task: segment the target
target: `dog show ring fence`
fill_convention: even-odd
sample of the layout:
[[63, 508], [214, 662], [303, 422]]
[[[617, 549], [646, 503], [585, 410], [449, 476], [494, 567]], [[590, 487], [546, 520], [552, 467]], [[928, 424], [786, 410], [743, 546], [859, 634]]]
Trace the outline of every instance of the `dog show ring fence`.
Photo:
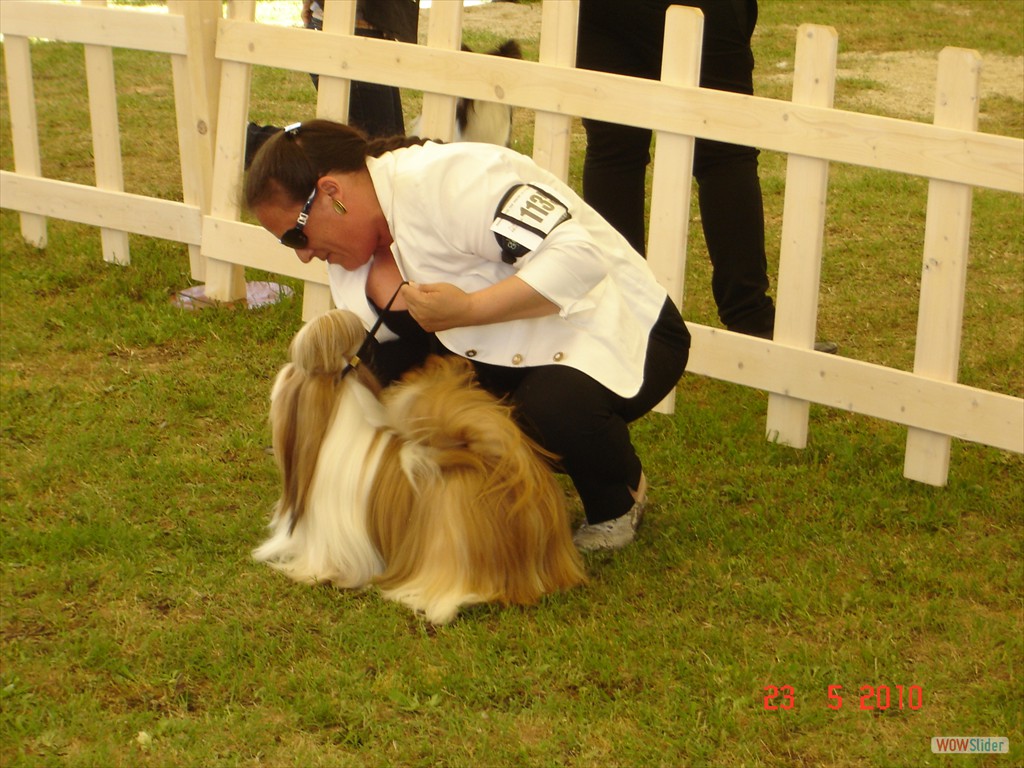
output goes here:
[[[256, 65], [321, 75], [316, 116], [345, 121], [350, 79], [424, 91], [422, 134], [450, 140], [457, 96], [535, 110], [534, 160], [565, 180], [568, 172], [572, 119], [582, 117], [641, 126], [656, 132], [648, 259], [659, 280], [682, 307], [694, 138], [711, 139], [781, 152], [787, 159], [774, 342], [693, 323], [689, 371], [768, 392], [767, 438], [799, 449], [806, 446], [811, 402], [907, 426], [904, 476], [933, 486], [947, 483], [952, 437], [1024, 454], [1024, 399], [957, 383], [974, 187], [1024, 194], [1024, 140], [977, 132], [981, 57], [973, 51], [948, 47], [940, 53], [933, 125], [833, 109], [838, 37], [831, 27], [804, 25], [798, 29], [792, 100], [785, 101], [697, 88], [703, 19], [699, 11], [679, 6], [669, 9], [661, 81], [573, 69], [578, 0], [543, 0], [539, 63], [461, 52], [462, 0], [433, 0], [424, 46], [354, 36], [355, 0], [328, 3], [323, 33], [255, 23], [255, 0], [229, 0], [224, 18], [220, 3], [203, 0], [168, 0], [166, 16], [106, 5], [105, 0], [84, 0], [78, 5], [23, 0], [0, 4], [15, 170], [0, 172], [0, 205], [20, 213], [22, 237], [33, 246], [45, 248], [48, 216], [100, 227], [105, 260], [128, 265], [128, 233], [182, 242], [188, 246], [192, 278], [205, 283], [206, 298], [228, 302], [246, 298], [246, 267], [304, 280], [303, 316], [306, 321], [332, 306], [324, 263], [303, 264], [262, 228], [242, 222], [239, 204], [252, 67]], [[929, 179], [914, 369], [905, 371], [814, 351], [829, 166], [834, 161]], [[124, 192], [113, 58], [114, 47], [164, 53], [171, 59], [183, 189], [183, 202]], [[84, 44], [96, 179], [95, 187], [42, 177], [30, 50], [32, 37]]]

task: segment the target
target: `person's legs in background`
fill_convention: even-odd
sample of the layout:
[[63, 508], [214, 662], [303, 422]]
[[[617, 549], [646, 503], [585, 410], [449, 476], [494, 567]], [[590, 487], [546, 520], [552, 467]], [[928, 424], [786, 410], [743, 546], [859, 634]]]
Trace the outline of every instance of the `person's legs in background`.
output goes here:
[[[399, 88], [382, 84], [353, 81], [350, 84], [350, 101], [348, 123], [359, 128], [371, 137], [383, 137], [405, 134], [404, 119]], [[387, 35], [376, 30], [357, 26], [355, 30], [356, 36], [371, 37], [378, 39], [389, 39]], [[322, 30], [322, 18], [313, 16], [306, 28]], [[318, 90], [319, 78], [317, 74], [309, 73], [314, 86]]]
[[[405, 134], [404, 118], [400, 90], [396, 87], [381, 84], [352, 81], [350, 85], [349, 114], [348, 123], [358, 128], [371, 137], [385, 137]], [[245, 157], [245, 167], [248, 168], [256, 152], [269, 137], [279, 130], [278, 126], [249, 122], [247, 126]], [[356, 27], [355, 35], [386, 39], [385, 35], [375, 30]], [[312, 16], [305, 28], [322, 30], [322, 17]], [[317, 73], [309, 73], [314, 87], [318, 92], [319, 78]]]
[[[700, 139], [695, 144], [694, 168], [703, 230], [712, 266], [712, 289], [720, 320], [729, 330], [770, 338], [774, 328], [775, 306], [767, 292], [769, 285], [765, 244], [763, 199], [758, 171], [758, 151], [754, 148]], [[697, 3], [706, 17], [701, 63], [701, 87], [752, 95], [754, 62], [751, 41], [757, 18], [757, 0], [703, 0]]]
[[[729, 330], [770, 338], [774, 329], [775, 306], [769, 294], [763, 204], [756, 148], [698, 139], [695, 146], [694, 168], [703, 230], [712, 266], [712, 291], [721, 321]], [[629, 4], [614, 0], [583, 0], [580, 9], [577, 49], [577, 67], [653, 79], [659, 78], [663, 47], [665, 10], [673, 3], [699, 7], [705, 16], [700, 83], [702, 87], [752, 95], [754, 60], [750, 42], [757, 20], [757, 0], [635, 0]], [[587, 141], [583, 178], [583, 198], [602, 215], [644, 256], [646, 167], [650, 162], [650, 131], [584, 119]], [[832, 343], [818, 343], [819, 351], [836, 351]]]
[[[695, 174], [698, 186], [698, 199], [704, 236], [712, 266], [712, 291], [721, 321], [729, 330], [770, 338], [774, 327], [775, 306], [767, 292], [769, 285], [767, 270], [762, 192], [758, 174], [757, 151], [749, 148], [698, 140], [695, 155]], [[714, 145], [728, 155], [727, 160], [698, 168], [697, 157], [706, 160], [709, 145]]]
[[587, 147], [582, 178], [584, 199], [608, 221], [642, 255], [646, 254], [645, 225], [646, 167], [650, 161], [651, 132], [643, 129], [585, 119], [583, 123], [587, 134]]
[[[584, 119], [587, 141], [583, 173], [583, 198], [621, 233], [641, 255], [646, 255], [645, 228], [646, 167], [650, 162], [651, 130]], [[580, 68], [647, 78], [656, 78], [659, 72], [666, 0], [636, 0], [628, 4], [616, 0], [583, 0], [580, 5], [576, 65]], [[650, 41], [657, 37], [657, 44], [652, 48]]]
[[351, 81], [349, 123], [359, 128], [372, 137], [385, 137], [405, 134], [404, 119], [399, 88], [373, 83]]

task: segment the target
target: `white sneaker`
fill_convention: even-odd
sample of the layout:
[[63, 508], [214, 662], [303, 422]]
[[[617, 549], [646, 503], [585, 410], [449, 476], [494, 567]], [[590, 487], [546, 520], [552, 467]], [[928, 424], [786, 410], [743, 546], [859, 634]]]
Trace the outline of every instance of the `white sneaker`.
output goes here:
[[643, 516], [646, 501], [637, 501], [626, 514], [608, 521], [594, 524], [585, 523], [578, 528], [574, 534], [573, 541], [578, 550], [585, 552], [600, 550], [613, 550], [621, 548], [633, 541], [637, 529]]

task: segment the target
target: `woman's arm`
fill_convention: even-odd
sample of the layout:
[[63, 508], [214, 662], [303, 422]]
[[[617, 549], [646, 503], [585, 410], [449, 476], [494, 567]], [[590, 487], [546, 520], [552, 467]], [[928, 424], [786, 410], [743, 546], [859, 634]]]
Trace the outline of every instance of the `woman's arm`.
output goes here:
[[408, 284], [402, 288], [402, 295], [413, 318], [428, 332], [436, 332], [458, 327], [475, 326], [558, 314], [559, 308], [522, 280], [514, 275], [483, 289], [468, 294], [450, 283]]

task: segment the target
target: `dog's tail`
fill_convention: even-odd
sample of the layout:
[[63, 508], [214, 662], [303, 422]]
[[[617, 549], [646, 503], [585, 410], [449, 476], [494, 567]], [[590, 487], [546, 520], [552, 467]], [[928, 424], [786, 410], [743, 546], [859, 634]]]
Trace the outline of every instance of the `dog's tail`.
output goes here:
[[495, 55], [509, 58], [522, 59], [523, 57], [522, 51], [517, 41], [513, 39], [508, 39], [495, 49], [487, 52], [491, 55]]
[[[509, 58], [522, 59], [523, 55], [519, 43], [514, 39], [508, 39], [496, 47], [485, 52], [488, 55], [494, 55]], [[462, 51], [471, 53], [475, 51], [464, 43], [460, 46]]]
[[399, 384], [391, 388], [383, 397], [392, 427], [404, 441], [444, 452], [462, 448], [480, 460], [497, 461], [516, 451], [527, 439], [513, 422], [510, 407], [500, 402], [476, 384], [472, 366], [461, 357], [429, 357], [421, 368], [406, 375]]
[[[471, 365], [459, 358], [431, 358], [423, 368], [382, 395], [391, 427], [404, 443], [396, 462], [410, 483], [406, 486], [415, 498], [390, 499], [391, 490], [404, 487], [382, 470], [374, 499], [382, 504], [375, 527], [380, 533], [380, 548], [389, 567], [378, 583], [395, 600], [433, 605], [432, 621], [451, 619], [460, 603], [491, 601], [531, 605], [544, 594], [581, 583], [584, 579], [582, 562], [572, 542], [562, 493], [541, 449], [524, 434], [512, 418], [511, 409], [475, 384]], [[388, 529], [396, 524], [393, 512], [396, 508], [409, 509], [409, 517], [401, 521], [402, 531]]]

